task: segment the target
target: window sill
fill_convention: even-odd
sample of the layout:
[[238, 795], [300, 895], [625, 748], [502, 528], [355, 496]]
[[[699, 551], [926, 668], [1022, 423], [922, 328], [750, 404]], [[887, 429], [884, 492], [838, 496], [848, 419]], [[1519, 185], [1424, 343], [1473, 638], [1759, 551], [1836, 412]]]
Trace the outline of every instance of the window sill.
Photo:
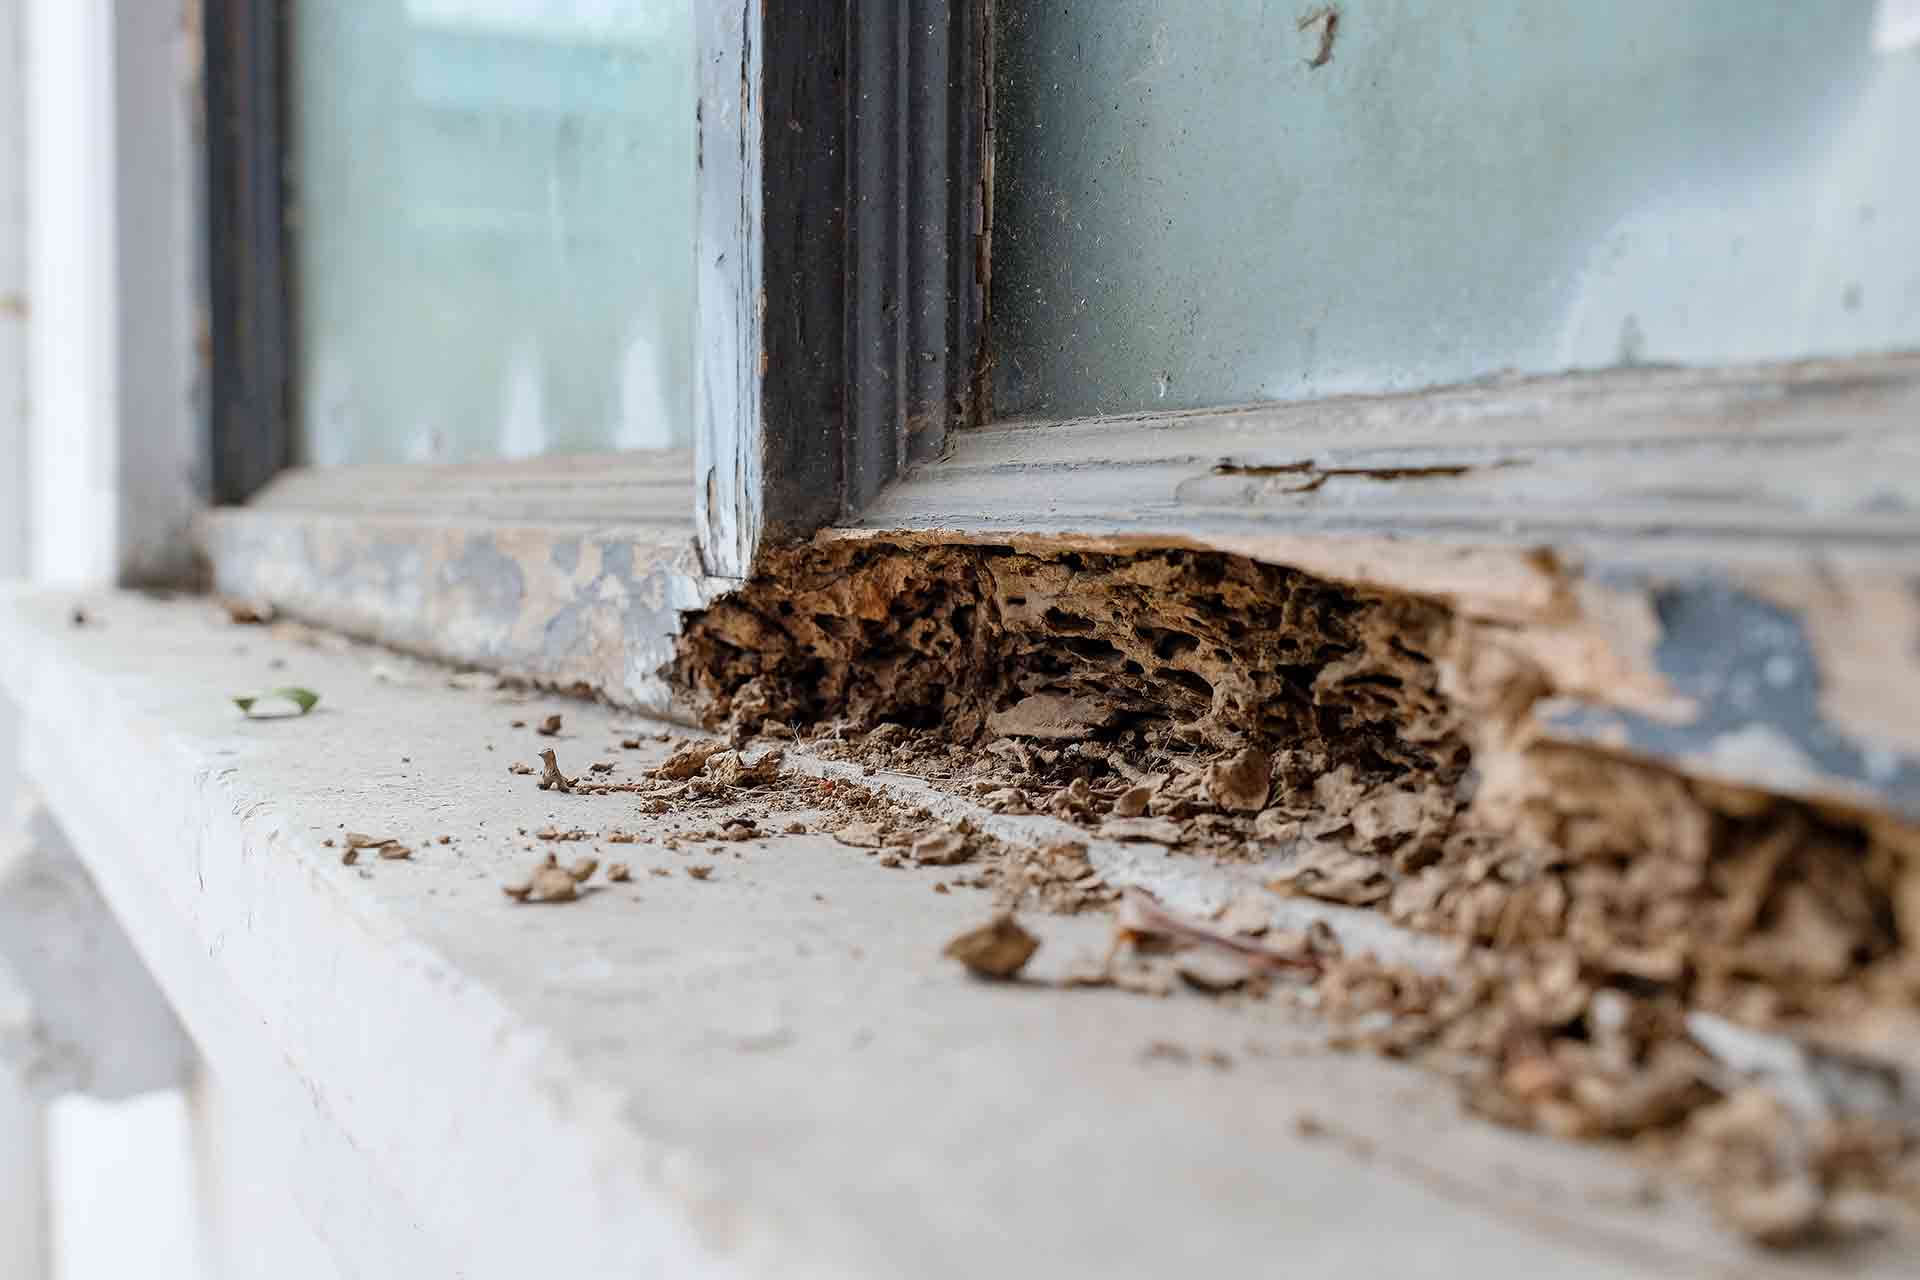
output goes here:
[[[930, 893], [931, 871], [885, 871], [822, 835], [785, 835], [731, 846], [707, 883], [680, 874], [686, 858], [650, 843], [601, 848], [633, 863], [637, 878], [563, 907], [516, 907], [498, 889], [535, 860], [519, 830], [555, 824], [665, 834], [676, 818], [639, 816], [630, 796], [551, 795], [506, 767], [552, 745], [575, 770], [607, 755], [617, 714], [585, 703], [514, 707], [368, 648], [313, 647], [218, 620], [204, 603], [115, 595], [86, 600], [89, 626], [71, 626], [72, 596], [19, 592], [0, 599], [0, 682], [26, 712], [30, 774], [222, 1081], [285, 1154], [289, 1196], [350, 1275], [685, 1275], [1166, 1275], [1283, 1257], [1297, 1274], [1343, 1273], [1363, 1253], [1379, 1271], [1550, 1269], [1553, 1274], [1659, 1274], [1752, 1264], [1685, 1196], [1624, 1209], [1587, 1194], [1636, 1186], [1641, 1176], [1621, 1158], [1529, 1139], [1466, 1120], [1430, 1076], [1321, 1049], [1317, 1030], [1281, 1001], [1244, 1005], [976, 984], [940, 959], [939, 944], [989, 911], [982, 892]], [[264, 723], [237, 718], [232, 693], [292, 681], [323, 694], [312, 716]], [[1041, 918], [1049, 964], [1105, 944], [1104, 920]], [[413, 860], [342, 866], [338, 841], [349, 828], [412, 842]], [[1308, 1141], [1295, 1128], [1302, 1113], [1352, 1140]], [[557, 740], [508, 724], [564, 713]], [[1190, 1050], [1189, 1065], [1142, 1058], [1156, 1041]], [[623, 774], [653, 756], [613, 752]], [[1230, 1055], [1231, 1071], [1201, 1065], [1213, 1049]]]

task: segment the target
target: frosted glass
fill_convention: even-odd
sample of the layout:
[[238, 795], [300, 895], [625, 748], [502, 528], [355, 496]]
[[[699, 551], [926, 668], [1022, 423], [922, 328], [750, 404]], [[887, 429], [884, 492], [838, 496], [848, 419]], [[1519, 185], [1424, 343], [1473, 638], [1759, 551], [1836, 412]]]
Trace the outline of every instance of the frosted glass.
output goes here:
[[684, 446], [691, 436], [696, 95], [691, 0], [310, 0], [290, 6], [296, 435], [303, 460], [318, 464], [378, 461], [448, 461]]

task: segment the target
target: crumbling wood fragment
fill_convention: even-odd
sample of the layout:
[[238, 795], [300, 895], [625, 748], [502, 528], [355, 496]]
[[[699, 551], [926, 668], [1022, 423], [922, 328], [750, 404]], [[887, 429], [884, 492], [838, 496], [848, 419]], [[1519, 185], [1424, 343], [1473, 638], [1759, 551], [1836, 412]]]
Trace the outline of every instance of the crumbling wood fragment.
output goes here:
[[650, 771], [650, 776], [656, 779], [670, 781], [684, 781], [694, 777], [703, 771], [710, 758], [725, 749], [725, 743], [715, 740], [704, 740], [683, 745], [671, 754], [668, 759]]
[[1148, 894], [1134, 887], [1122, 890], [1114, 922], [1114, 944], [1162, 944], [1216, 948], [1242, 959], [1252, 971], [1280, 971], [1319, 972], [1323, 958], [1308, 947], [1292, 948], [1279, 947], [1182, 918], [1159, 904]]
[[964, 863], [973, 855], [967, 836], [956, 828], [924, 834], [916, 839], [910, 849], [912, 860], [921, 865], [948, 866]]
[[[1432, 1062], [1459, 1078], [1471, 1107], [1500, 1121], [1565, 1137], [1634, 1139], [1696, 1164], [1727, 1220], [1766, 1244], [1790, 1244], [1839, 1231], [1851, 1189], [1886, 1190], [1920, 1154], [1920, 1132], [1887, 1110], [1870, 1122], [1832, 1102], [1831, 1062], [1776, 1054], [1766, 1038], [1786, 1028], [1840, 1038], [1876, 1020], [1910, 1018], [1920, 984], [1920, 832], [1889, 815], [1730, 785], [1568, 741], [1551, 730], [1568, 698], [1671, 719], [1689, 709], [1653, 668], [1611, 646], [1654, 642], [1633, 626], [1595, 626], [1552, 561], [1540, 562], [1533, 605], [1476, 613], [1412, 595], [1341, 585], [1229, 555], [829, 542], [775, 555], [767, 575], [689, 620], [675, 670], [730, 734], [773, 722], [852, 763], [935, 779], [998, 813], [1042, 812], [1094, 836], [1164, 844], [1174, 857], [1253, 863], [1275, 890], [1378, 911], [1401, 928], [1458, 940], [1463, 957], [1449, 974], [1335, 951], [1318, 938], [1252, 941], [1260, 913], [1232, 911], [1211, 931], [1131, 896], [1121, 907], [1116, 942], [1131, 945], [1129, 969], [1099, 980], [1159, 994], [1176, 979], [1206, 991], [1239, 990], [1274, 966], [1308, 976], [1341, 1044]], [[1071, 912], [1113, 897], [1078, 853], [1009, 848], [976, 879], [1010, 905]], [[1878, 1087], [1870, 1073], [1845, 1087], [1862, 1098]], [[1829, 1115], [1810, 1114], [1809, 1089], [1828, 1097]], [[861, 810], [876, 849], [889, 837]]]
[[541, 904], [569, 902], [579, 898], [579, 886], [591, 876], [597, 865], [592, 859], [582, 859], [571, 867], [562, 867], [550, 853], [523, 881], [502, 886], [503, 894], [519, 902]]
[[544, 749], [539, 753], [542, 764], [542, 775], [538, 784], [539, 789], [571, 793], [574, 788], [574, 780], [568, 777], [560, 770], [554, 749]]
[[1039, 940], [1019, 925], [1012, 914], [1001, 914], [985, 925], [964, 932], [948, 942], [943, 954], [958, 961], [976, 976], [996, 980], [1008, 980], [1018, 975], [1039, 947]]

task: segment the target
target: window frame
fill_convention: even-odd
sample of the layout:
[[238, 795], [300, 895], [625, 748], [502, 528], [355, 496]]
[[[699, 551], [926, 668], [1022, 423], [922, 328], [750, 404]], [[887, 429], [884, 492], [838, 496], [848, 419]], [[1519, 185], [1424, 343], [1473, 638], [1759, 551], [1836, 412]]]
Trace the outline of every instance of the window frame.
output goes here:
[[[1544, 645], [1598, 652], [1613, 672], [1585, 709], [1545, 727], [1563, 739], [1646, 755], [1707, 777], [1920, 814], [1920, 747], [1859, 691], [1894, 688], [1881, 707], [1920, 694], [1920, 666], [1892, 664], [1873, 617], [1910, 611], [1915, 520], [1864, 507], [1793, 522], [1746, 490], [1734, 463], [1762, 443], [1805, 450], [1788, 469], [1863, 465], [1897, 475], [1907, 411], [1920, 391], [1920, 357], [1895, 355], [1755, 367], [1574, 374], [1308, 403], [983, 426], [992, 225], [991, 0], [699, 0], [696, 390], [691, 451], [489, 464], [278, 472], [286, 452], [286, 276], [278, 75], [285, 65], [284, 0], [206, 0], [209, 125], [208, 204], [216, 276], [213, 370], [216, 433], [258, 433], [214, 468], [224, 504], [200, 521], [214, 586], [369, 638], [686, 718], [668, 674], [682, 620], [751, 573], [769, 549], [811, 536], [1119, 551], [1174, 545], [1245, 555], [1351, 584], [1438, 599]], [[1774, 610], [1794, 633], [1792, 659], [1840, 702], [1778, 704], [1759, 718], [1708, 690], [1686, 725], [1636, 713], [1632, 691], [1686, 686], [1742, 610]], [[1693, 449], [1688, 465], [1732, 476], [1702, 504], [1589, 481]], [[1515, 466], [1548, 487], [1513, 511], [1493, 480]], [[1738, 755], [1752, 731], [1770, 735], [1767, 760]]]

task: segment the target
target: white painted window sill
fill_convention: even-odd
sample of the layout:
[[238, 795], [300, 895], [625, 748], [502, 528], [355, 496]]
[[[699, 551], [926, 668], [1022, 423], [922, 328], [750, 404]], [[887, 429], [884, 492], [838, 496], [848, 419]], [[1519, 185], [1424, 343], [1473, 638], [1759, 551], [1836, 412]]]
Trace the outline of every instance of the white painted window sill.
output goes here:
[[[551, 708], [505, 706], [495, 695], [377, 679], [372, 651], [330, 652], [216, 621], [206, 604], [109, 595], [84, 602], [93, 625], [70, 625], [71, 596], [25, 593], [0, 598], [0, 682], [25, 711], [30, 773], [244, 1116], [283, 1157], [287, 1196], [347, 1274], [481, 1277], [692, 1275], [883, 1277], [1449, 1274], [1657, 1275], [1752, 1264], [1684, 1195], [1653, 1208], [1616, 1202], [1641, 1175], [1616, 1156], [1528, 1139], [1461, 1118], [1449, 1091], [1430, 1075], [1318, 1048], [1315, 1027], [1279, 1000], [1249, 1006], [973, 983], [939, 957], [941, 942], [989, 912], [984, 892], [930, 893], [934, 872], [886, 869], [820, 835], [774, 837], [696, 860], [646, 844], [601, 847], [633, 864], [636, 878], [564, 907], [516, 907], [498, 887], [533, 861], [518, 830], [557, 825], [663, 831], [674, 817], [641, 818], [631, 796], [550, 795], [506, 767], [554, 744], [575, 771], [610, 754], [612, 712], [571, 702], [557, 743], [508, 726]], [[321, 691], [321, 708], [305, 719], [249, 723], [229, 703], [231, 693], [287, 682]], [[337, 840], [345, 829], [398, 836], [417, 848], [412, 862], [342, 866]], [[1050, 958], [1105, 944], [1104, 921], [1034, 919]], [[1295, 1127], [1304, 1111], [1356, 1140], [1308, 1140]], [[1142, 1056], [1157, 1041], [1191, 1050], [1187, 1066]], [[692, 860], [718, 861], [710, 882], [680, 874]], [[613, 753], [630, 772], [644, 753]]]

